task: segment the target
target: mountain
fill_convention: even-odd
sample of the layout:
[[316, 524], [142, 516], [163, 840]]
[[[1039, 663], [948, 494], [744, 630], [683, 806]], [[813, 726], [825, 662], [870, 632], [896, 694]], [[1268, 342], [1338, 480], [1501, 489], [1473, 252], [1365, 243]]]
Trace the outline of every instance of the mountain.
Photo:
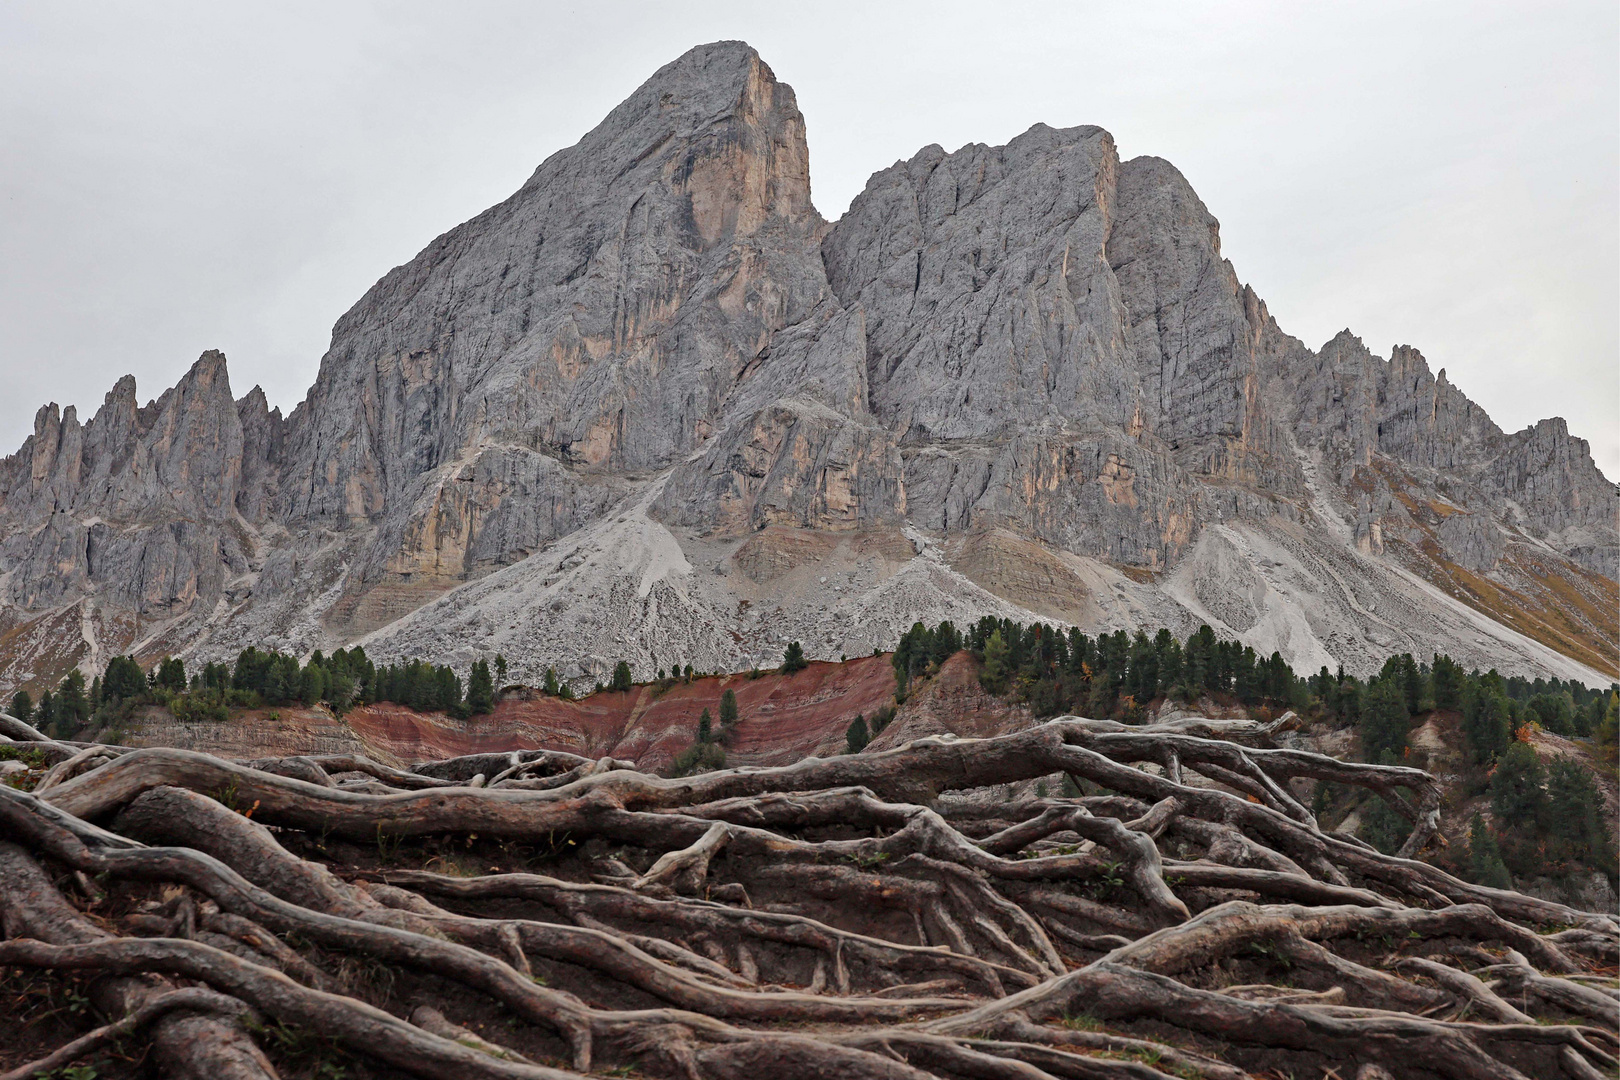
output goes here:
[[549, 665], [588, 684], [627, 658], [642, 677], [673, 662], [726, 671], [773, 662], [788, 639], [827, 659], [889, 647], [911, 622], [994, 614], [1111, 628], [1212, 626], [1310, 671], [1324, 664], [1362, 672], [1393, 651], [1447, 652], [1466, 664], [1605, 683], [1620, 672], [1617, 492], [1559, 418], [1508, 434], [1410, 347], [1379, 357], [1347, 330], [1315, 351], [1285, 333], [1220, 253], [1218, 224], [1176, 168], [1156, 157], [1121, 161], [1107, 131], [1037, 125], [1005, 146], [929, 147], [875, 175], [841, 220], [828, 224], [812, 205], [806, 130], [793, 94], [745, 43], [702, 45], [660, 70], [576, 145], [552, 155], [511, 198], [450, 231], [380, 280], [338, 323], [309, 396], [285, 418], [256, 389], [235, 401], [222, 354], [208, 351], [174, 389], [141, 407], [132, 378], [119, 381], [91, 420], [48, 404], [21, 449], [0, 465], [0, 690], [42, 683], [120, 652], [223, 658], [250, 644], [300, 652], [360, 641], [376, 659], [414, 654], [459, 665], [499, 650], [530, 683]]

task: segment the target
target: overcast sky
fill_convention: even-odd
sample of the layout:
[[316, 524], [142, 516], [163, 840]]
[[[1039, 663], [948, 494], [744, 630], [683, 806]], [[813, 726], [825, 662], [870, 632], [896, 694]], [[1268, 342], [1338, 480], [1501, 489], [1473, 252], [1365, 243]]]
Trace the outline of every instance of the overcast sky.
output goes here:
[[1620, 478], [1620, 252], [1620, 15], [1613, 0], [1590, 3], [1087, 3], [537, 3], [93, 4], [0, 2], [0, 455], [21, 444], [41, 403], [77, 403], [87, 419], [119, 375], [135, 373], [143, 400], [167, 388], [205, 348], [224, 349], [238, 397], [258, 381], [286, 412], [304, 396], [336, 319], [377, 278], [445, 230], [513, 192], [545, 156], [577, 140], [653, 71], [694, 44], [727, 37], [749, 40], [796, 93], [808, 123], [815, 202], [829, 219], [840, 215], [871, 173], [930, 144], [1003, 143], [1034, 123], [1104, 125], [1124, 156], [1156, 154], [1177, 164], [1222, 224], [1223, 250], [1285, 328], [1314, 348], [1347, 326], [1384, 357], [1395, 343], [1414, 345], [1508, 430], [1564, 414], [1610, 478]]

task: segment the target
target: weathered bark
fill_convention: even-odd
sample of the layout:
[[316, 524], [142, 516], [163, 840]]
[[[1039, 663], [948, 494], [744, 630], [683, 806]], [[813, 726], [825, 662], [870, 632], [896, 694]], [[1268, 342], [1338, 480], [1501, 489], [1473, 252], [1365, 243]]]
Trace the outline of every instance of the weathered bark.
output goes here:
[[429, 1033], [359, 1001], [306, 988], [271, 969], [257, 967], [217, 949], [192, 941], [117, 939], [72, 946], [54, 946], [23, 938], [0, 943], [0, 963], [70, 970], [89, 970], [125, 975], [154, 972], [183, 976], [219, 988], [249, 1003], [273, 1019], [319, 1031], [352, 1050], [419, 1075], [449, 1078], [467, 1076], [519, 1080], [566, 1080], [576, 1075], [544, 1067], [504, 1061]]
[[[722, 1077], [1130, 1077], [1199, 1076], [1224, 1080], [1264, 1071], [1471, 1080], [1612, 1072], [1620, 1045], [1610, 990], [1590, 984], [1620, 952], [1620, 921], [1457, 880], [1430, 865], [1324, 832], [1289, 788], [1295, 778], [1361, 785], [1392, 801], [1422, 831], [1440, 788], [1420, 770], [1354, 764], [1270, 746], [1265, 726], [1179, 724], [1140, 729], [1068, 719], [990, 740], [922, 740], [898, 750], [667, 780], [637, 772], [625, 762], [540, 751], [475, 756], [401, 770], [345, 754], [235, 762], [184, 751], [67, 748], [42, 796], [0, 787], [0, 830], [34, 871], [21, 910], [78, 914], [34, 859], [46, 860], [64, 887], [111, 911], [106, 930], [53, 943], [9, 920], [0, 963], [99, 973], [107, 986], [145, 972], [195, 980], [277, 1022], [320, 1031], [351, 1052], [419, 1076], [562, 1076], [544, 1060], [570, 1060], [575, 1069], [632, 1067], [659, 1080]], [[1080, 777], [1111, 792], [1079, 799], [987, 800], [979, 789], [1058, 773]], [[107, 1016], [123, 1038], [159, 1040], [165, 1023], [229, 1023], [214, 1015], [138, 1015], [122, 1005]], [[414, 998], [352, 981], [353, 965], [374, 964], [412, 980]], [[471, 1025], [475, 1003], [551, 1049], [519, 1052], [496, 1027]], [[1472, 976], [1432, 957], [1473, 964]]]
[[1569, 1014], [1585, 1017], [1610, 1026], [1620, 1026], [1620, 1002], [1596, 989], [1567, 979], [1547, 977], [1536, 970], [1522, 954], [1512, 948], [1505, 950], [1508, 963], [1485, 968], [1483, 973], [1500, 976], [1507, 990], [1515, 994], [1527, 993]]
[[210, 1014], [230, 1018], [238, 1017], [243, 1007], [241, 1002], [206, 989], [186, 988], [165, 992], [149, 997], [131, 1012], [115, 1022], [105, 1024], [65, 1044], [46, 1056], [1, 1074], [0, 1080], [31, 1080], [36, 1077], [53, 1075], [59, 1070], [137, 1032], [142, 1028], [172, 1013], [179, 1012], [202, 1015]]
[[[388, 871], [379, 875], [385, 880], [443, 896], [469, 899], [520, 898], [538, 901], [570, 919], [588, 919], [594, 923], [633, 923], [665, 926], [674, 934], [699, 933], [801, 947], [825, 956], [830, 964], [865, 962], [875, 969], [892, 971], [904, 978], [919, 980], [949, 976], [969, 989], [978, 988], [999, 995], [1004, 985], [1029, 986], [1039, 981], [1021, 970], [946, 951], [891, 942], [833, 927], [798, 915], [741, 908], [700, 900], [651, 898], [611, 885], [573, 883], [531, 874], [510, 873], [472, 878], [458, 878], [418, 871]], [[841, 993], [851, 990], [847, 976], [834, 981]]]
[[[232, 1015], [220, 1015], [228, 1011], [211, 1005], [207, 1010], [168, 1008], [151, 1017], [152, 1047], [168, 1075], [205, 1080], [263, 1080], [277, 1076], [274, 1069], [236, 1022], [236, 1016], [246, 1011], [239, 1006]], [[93, 924], [66, 902], [33, 858], [16, 844], [0, 841], [0, 922], [8, 939], [32, 938], [46, 946], [81, 947], [117, 943], [113, 936]], [[96, 981], [89, 995], [102, 1015], [119, 1018], [138, 1012], [174, 987], [127, 976]]]
[[1463, 1004], [1460, 1014], [1466, 1014], [1470, 1009], [1483, 1018], [1503, 1023], [1533, 1023], [1534, 1019], [1515, 1008], [1495, 994], [1491, 988], [1470, 974], [1437, 962], [1421, 958], [1409, 957], [1399, 961], [1396, 966], [1428, 976], [1439, 985], [1458, 995]]
[[0, 710], [0, 734], [13, 741], [46, 743], [53, 741], [27, 723], [8, 713]]

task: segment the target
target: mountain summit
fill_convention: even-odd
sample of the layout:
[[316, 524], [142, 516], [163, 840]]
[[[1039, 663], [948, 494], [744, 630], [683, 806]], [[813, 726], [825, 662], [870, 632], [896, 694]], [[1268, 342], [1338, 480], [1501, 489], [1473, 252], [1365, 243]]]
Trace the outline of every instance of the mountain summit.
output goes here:
[[1005, 146], [928, 147], [874, 175], [841, 221], [828, 225], [812, 206], [805, 126], [791, 89], [743, 42], [699, 46], [660, 70], [577, 144], [548, 158], [519, 190], [388, 273], [339, 320], [309, 396], [285, 419], [256, 390], [233, 401], [223, 355], [208, 352], [177, 386], [143, 407], [126, 377], [89, 422], [49, 404], [21, 449], [0, 464], [0, 688], [39, 683], [121, 651], [222, 656], [250, 644], [300, 651], [362, 641], [377, 658], [411, 654], [457, 664], [499, 650], [531, 682], [547, 667], [591, 681], [625, 658], [642, 674], [673, 663], [733, 670], [776, 656], [787, 639], [832, 657], [890, 645], [911, 622], [998, 614], [1112, 628], [1212, 626], [1303, 668], [1363, 669], [1396, 651], [1598, 683], [1620, 671], [1614, 618], [1620, 562], [1616, 490], [1558, 418], [1510, 435], [1406, 345], [1380, 359], [1348, 330], [1314, 351], [1282, 331], [1220, 253], [1218, 224], [1176, 168], [1155, 157], [1121, 161], [1107, 131], [1037, 125]]

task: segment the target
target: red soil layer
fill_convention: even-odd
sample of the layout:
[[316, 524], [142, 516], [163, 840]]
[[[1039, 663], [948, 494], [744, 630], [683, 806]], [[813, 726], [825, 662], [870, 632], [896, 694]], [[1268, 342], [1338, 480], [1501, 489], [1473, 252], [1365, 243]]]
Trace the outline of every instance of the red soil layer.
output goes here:
[[[869, 718], [893, 701], [895, 682], [890, 653], [837, 663], [815, 662], [790, 676], [773, 671], [752, 678], [746, 673], [636, 686], [628, 692], [600, 692], [577, 702], [544, 696], [532, 690], [515, 690], [498, 702], [494, 713], [462, 721], [389, 703], [357, 707], [338, 720], [323, 708], [256, 709], [224, 722], [178, 722], [166, 710], [150, 709], [128, 740], [131, 744], [174, 746], [239, 757], [361, 751], [395, 765], [474, 753], [534, 749], [562, 750], [594, 758], [609, 756], [635, 762], [644, 769], [658, 770], [695, 741], [701, 711], [708, 709], [718, 736], [721, 695], [730, 688], [737, 695], [739, 719], [724, 741], [730, 764], [774, 765], [846, 752], [845, 731], [857, 713]], [[880, 750], [924, 735], [951, 733], [966, 737], [992, 735], [1029, 725], [1028, 711], [993, 698], [977, 684], [977, 663], [965, 651], [948, 660], [934, 678], [919, 681], [892, 724], [873, 745]]]
[[1006, 702], [986, 692], [978, 680], [979, 664], [968, 651], [960, 651], [945, 661], [933, 678], [914, 681], [909, 698], [891, 724], [871, 742], [871, 749], [886, 750], [925, 736], [949, 734], [964, 738], [983, 738], [1021, 730], [1036, 722], [1026, 706]]
[[812, 754], [841, 752], [845, 730], [856, 714], [870, 715], [893, 699], [894, 675], [888, 654], [841, 663], [815, 662], [790, 676], [771, 671], [753, 679], [746, 674], [701, 678], [688, 683], [638, 685], [628, 692], [601, 692], [579, 701], [521, 693], [501, 699], [493, 714], [461, 722], [387, 703], [356, 708], [344, 718], [360, 741], [399, 761], [427, 760], [481, 752], [501, 752], [519, 749], [557, 749], [595, 758], [608, 756], [635, 761], [646, 768], [658, 768], [694, 742], [702, 710], [708, 708], [718, 735], [720, 698], [728, 688], [737, 695], [739, 718], [726, 745], [731, 762], [739, 764], [781, 764]]

